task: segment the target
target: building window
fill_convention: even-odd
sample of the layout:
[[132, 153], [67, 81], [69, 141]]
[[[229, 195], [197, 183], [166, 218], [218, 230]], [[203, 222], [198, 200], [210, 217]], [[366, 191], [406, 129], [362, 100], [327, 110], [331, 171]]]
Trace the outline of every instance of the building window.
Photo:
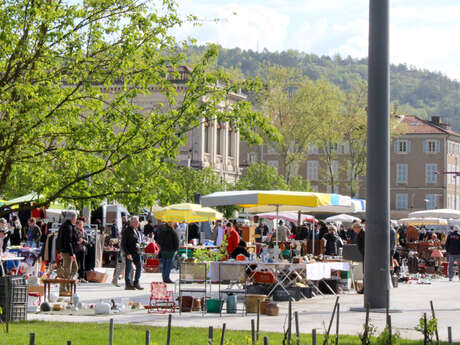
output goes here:
[[333, 177], [337, 179], [339, 176], [339, 162], [337, 160], [334, 160], [333, 159], [332, 164], [331, 168]]
[[318, 161], [314, 160], [311, 160], [307, 161], [307, 179], [310, 181], [317, 181], [318, 179]]
[[232, 156], [233, 152], [232, 151], [233, 146], [232, 141], [232, 133], [233, 135], [232, 131], [229, 131], [228, 134], [228, 156]]
[[426, 183], [436, 183], [437, 181], [437, 175], [435, 174], [437, 171], [437, 164], [426, 164]]
[[411, 144], [409, 140], [396, 140], [394, 143], [394, 152], [400, 154], [405, 154], [410, 153], [411, 149]]
[[406, 164], [397, 164], [396, 167], [396, 183], [408, 183], [408, 165]]
[[217, 140], [216, 138], [217, 144], [216, 142], [217, 149], [216, 151], [218, 155], [221, 155], [222, 153], [222, 127], [220, 123], [218, 123], [217, 128]]
[[426, 194], [425, 196], [426, 208], [429, 209], [433, 209], [437, 208], [437, 195], [435, 194]]
[[314, 146], [316, 145], [310, 144], [308, 150], [308, 154], [318, 154], [319, 152], [318, 147]]
[[396, 194], [396, 209], [402, 210], [404, 209], [408, 209], [408, 194], [398, 194], [400, 193]]
[[440, 141], [438, 140], [425, 140], [423, 144], [423, 149], [424, 153], [439, 153], [440, 151]]
[[257, 159], [257, 153], [253, 152], [249, 152], [251, 153], [248, 153], [248, 160], [249, 164], [254, 163], [256, 163]]
[[276, 168], [277, 173], [278, 173], [279, 161], [277, 160], [268, 160], [267, 163], [268, 165], [273, 167]]
[[209, 146], [210, 148], [209, 141], [209, 134], [210, 130], [209, 123], [210, 122], [205, 123], [205, 127], [204, 132], [205, 130], [204, 137], [204, 151], [207, 153], [211, 152], [210, 151]]

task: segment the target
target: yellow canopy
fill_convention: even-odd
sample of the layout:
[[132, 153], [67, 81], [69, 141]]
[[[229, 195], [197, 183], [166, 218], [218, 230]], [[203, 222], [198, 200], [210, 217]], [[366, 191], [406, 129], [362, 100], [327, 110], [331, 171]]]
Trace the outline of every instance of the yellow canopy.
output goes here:
[[203, 207], [198, 204], [184, 203], [167, 206], [154, 211], [154, 217], [162, 221], [171, 222], [179, 222], [188, 223], [197, 222], [210, 221], [223, 218], [223, 214], [211, 208], [207, 207]]

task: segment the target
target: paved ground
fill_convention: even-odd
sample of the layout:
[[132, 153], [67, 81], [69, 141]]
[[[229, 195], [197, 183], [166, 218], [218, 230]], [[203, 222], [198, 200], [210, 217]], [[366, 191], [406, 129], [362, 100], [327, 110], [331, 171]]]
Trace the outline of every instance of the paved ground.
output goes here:
[[[391, 307], [401, 309], [401, 313], [392, 314], [393, 326], [405, 337], [422, 339], [421, 335], [413, 330], [424, 312], [431, 313], [429, 301], [433, 300], [439, 322], [440, 338], [447, 340], [447, 327], [452, 325], [454, 341], [460, 341], [460, 281], [449, 282], [445, 280], [434, 281], [431, 285], [403, 284], [391, 291]], [[143, 274], [141, 283], [146, 289], [142, 291], [126, 291], [108, 284], [82, 284], [78, 286], [77, 291], [83, 302], [92, 303], [102, 300], [108, 301], [112, 298], [118, 301], [126, 297], [135, 301], [147, 302], [149, 297], [148, 284], [152, 281], [157, 281], [161, 279], [161, 273]], [[324, 329], [324, 323], [328, 323], [335, 301], [335, 296], [322, 296], [293, 303], [293, 310], [299, 312], [301, 333], [310, 333], [313, 328], [317, 328], [322, 333]], [[28, 314], [29, 319], [61, 321], [83, 322], [88, 321], [107, 322], [112, 316], [117, 323], [132, 323], [156, 326], [163, 326], [167, 324], [167, 316], [163, 314], [148, 314], [143, 310], [124, 314], [108, 316], [63, 316], [36, 314]], [[250, 315], [243, 317], [239, 314], [223, 314], [222, 318], [215, 314], [208, 314], [202, 317], [200, 313], [190, 313], [174, 314], [173, 321], [174, 326], [195, 327], [207, 327], [211, 325], [220, 328], [225, 321], [228, 329], [250, 330], [250, 320], [256, 316]], [[341, 308], [340, 321], [341, 333], [357, 335], [361, 330], [364, 322], [364, 313], [350, 311], [350, 307], [359, 307], [363, 305], [363, 296], [355, 294], [341, 294], [340, 298]], [[261, 329], [268, 331], [282, 331], [285, 326], [287, 317], [287, 301], [280, 304], [280, 315], [277, 317], [261, 316]], [[370, 321], [379, 329], [384, 328], [385, 314], [373, 313]], [[213, 287], [214, 292], [218, 287]], [[173, 275], [173, 279], [178, 278]]]

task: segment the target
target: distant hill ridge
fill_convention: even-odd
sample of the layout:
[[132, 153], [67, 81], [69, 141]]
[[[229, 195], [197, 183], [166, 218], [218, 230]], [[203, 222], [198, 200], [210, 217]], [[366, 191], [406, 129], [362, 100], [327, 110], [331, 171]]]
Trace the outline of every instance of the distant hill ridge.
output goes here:
[[[397, 106], [398, 112], [418, 116], [424, 119], [429, 119], [433, 116], [441, 116], [443, 121], [449, 123], [456, 131], [460, 131], [460, 82], [451, 79], [441, 73], [420, 69], [405, 64], [391, 65], [391, 102]], [[252, 76], [256, 75], [260, 63], [266, 62], [287, 67], [296, 67], [313, 80], [324, 79], [336, 85], [345, 91], [349, 90], [356, 80], [367, 80], [367, 58], [357, 59], [349, 57], [345, 58], [338, 56], [330, 57], [304, 53], [293, 50], [279, 52], [243, 50], [238, 48], [230, 49], [221, 48], [217, 64], [222, 67], [239, 69], [246, 76]], [[193, 47], [189, 53], [194, 54], [204, 51], [205, 47]]]

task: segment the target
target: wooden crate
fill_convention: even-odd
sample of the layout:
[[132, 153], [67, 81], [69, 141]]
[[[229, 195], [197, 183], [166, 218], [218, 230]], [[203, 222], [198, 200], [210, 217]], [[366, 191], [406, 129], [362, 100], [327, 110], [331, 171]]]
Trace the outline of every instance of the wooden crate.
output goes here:
[[242, 239], [247, 243], [255, 243], [255, 231], [256, 227], [254, 226], [242, 226]]

